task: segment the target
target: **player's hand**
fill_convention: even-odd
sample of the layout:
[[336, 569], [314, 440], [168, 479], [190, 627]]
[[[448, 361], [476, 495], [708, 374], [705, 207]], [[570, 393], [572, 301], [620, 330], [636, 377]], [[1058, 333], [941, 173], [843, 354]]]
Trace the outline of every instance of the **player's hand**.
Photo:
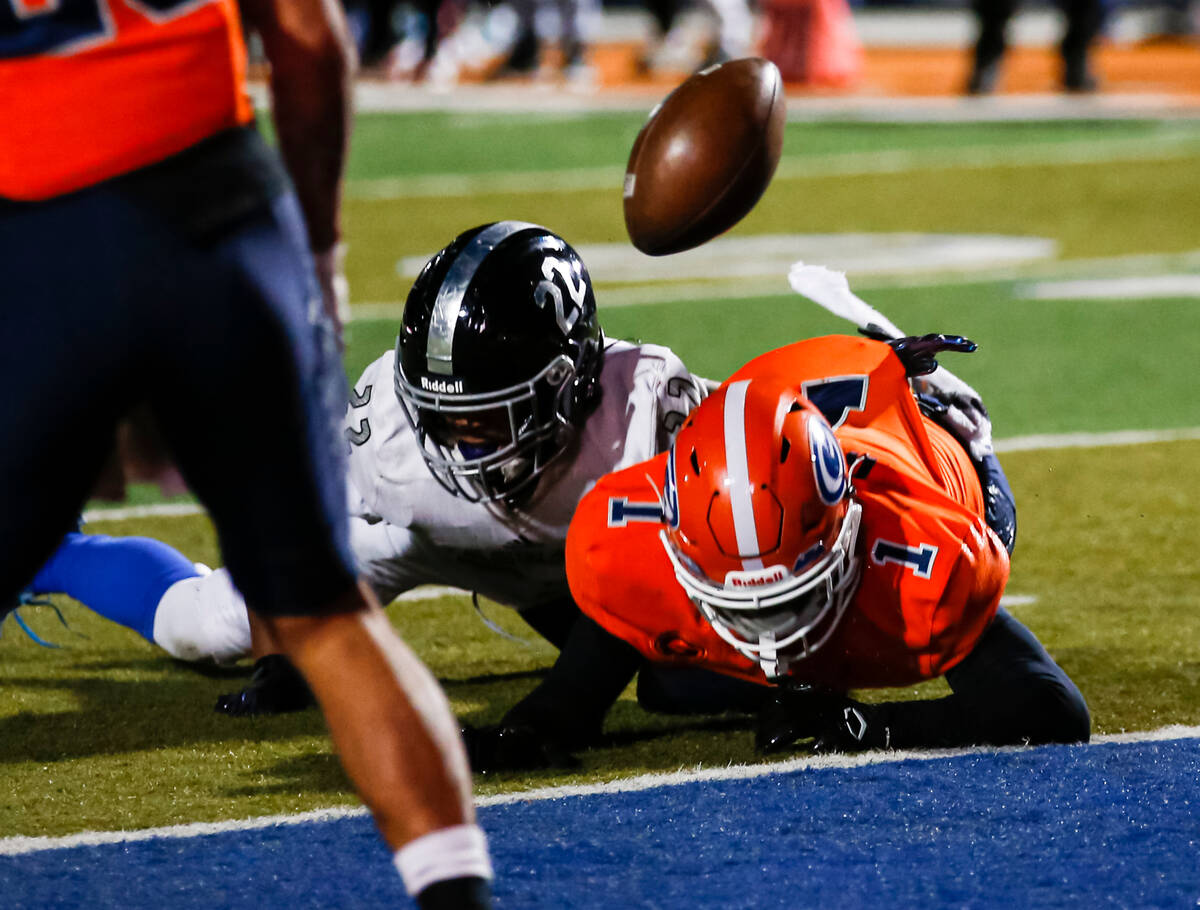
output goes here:
[[882, 707], [860, 703], [851, 699], [846, 699], [839, 714], [831, 718], [814, 743], [813, 750], [816, 754], [849, 753], [891, 748], [892, 734]]
[[968, 451], [974, 461], [978, 462], [994, 452], [991, 421], [986, 408], [975, 390], [940, 365], [932, 374], [911, 379], [911, 385], [923, 412], [954, 436]]
[[773, 754], [789, 750], [798, 740], [815, 737], [831, 727], [847, 704], [852, 703], [844, 694], [810, 685], [785, 681], [777, 687], [758, 713], [755, 737], [755, 749], [762, 754]]
[[890, 339], [865, 331], [866, 335], [886, 341], [894, 350], [904, 366], [913, 390], [924, 413], [953, 435], [977, 462], [993, 453], [992, 426], [987, 410], [978, 392], [937, 362], [936, 355], [945, 351], [969, 353], [975, 351], [978, 345], [963, 336], [938, 334]]
[[962, 336], [939, 334], [928, 334], [921, 336], [908, 336], [887, 341], [901, 361], [909, 378], [932, 373], [939, 367], [935, 355], [946, 351], [968, 353], [975, 352], [977, 344]]
[[339, 349], [343, 349], [343, 327], [349, 320], [351, 315], [349, 303], [349, 286], [345, 274], [345, 260], [346, 248], [344, 243], [336, 243], [327, 250], [313, 252], [314, 267], [325, 310], [333, 322]]
[[535, 770], [548, 768], [563, 769], [577, 768], [580, 763], [552, 734], [524, 725], [505, 724], [477, 727], [464, 723], [460, 728], [472, 770], [478, 773], [497, 771]]
[[304, 709], [316, 704], [311, 692], [301, 673], [281, 654], [271, 654], [258, 659], [255, 664], [250, 683], [239, 692], [219, 695], [214, 711], [232, 716], [244, 716], [285, 713]]

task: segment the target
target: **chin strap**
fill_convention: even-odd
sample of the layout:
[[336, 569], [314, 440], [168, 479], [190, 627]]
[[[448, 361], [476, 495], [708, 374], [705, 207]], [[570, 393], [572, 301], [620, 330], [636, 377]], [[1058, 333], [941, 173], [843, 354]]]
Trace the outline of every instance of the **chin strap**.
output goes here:
[[787, 669], [787, 660], [777, 652], [775, 645], [775, 637], [773, 633], [765, 633], [758, 638], [760, 648], [757, 658], [761, 669], [765, 676], [769, 679], [785, 676]]

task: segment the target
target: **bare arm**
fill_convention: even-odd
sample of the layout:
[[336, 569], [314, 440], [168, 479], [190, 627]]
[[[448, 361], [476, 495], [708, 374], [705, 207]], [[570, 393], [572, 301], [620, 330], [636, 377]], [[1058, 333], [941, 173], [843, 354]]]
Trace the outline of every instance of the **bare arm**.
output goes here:
[[260, 35], [271, 69], [273, 112], [280, 149], [297, 192], [308, 226], [311, 247], [316, 254], [330, 250], [340, 238], [341, 183], [352, 118], [352, 79], [358, 62], [339, 0], [240, 0], [246, 21]]

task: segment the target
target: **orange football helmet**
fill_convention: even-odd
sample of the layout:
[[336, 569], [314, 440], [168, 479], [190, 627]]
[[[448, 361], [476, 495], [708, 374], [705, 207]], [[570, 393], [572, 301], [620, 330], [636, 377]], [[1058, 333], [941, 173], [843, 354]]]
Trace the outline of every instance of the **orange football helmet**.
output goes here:
[[660, 535], [678, 581], [716, 632], [741, 653], [758, 662], [768, 677], [784, 676], [790, 665], [816, 651], [832, 635], [856, 588], [860, 569], [856, 548], [862, 506], [852, 499], [846, 461], [829, 423], [797, 387], [770, 378], [736, 381], [721, 387], [695, 410], [680, 431], [668, 457], [663, 498], [667, 527]]

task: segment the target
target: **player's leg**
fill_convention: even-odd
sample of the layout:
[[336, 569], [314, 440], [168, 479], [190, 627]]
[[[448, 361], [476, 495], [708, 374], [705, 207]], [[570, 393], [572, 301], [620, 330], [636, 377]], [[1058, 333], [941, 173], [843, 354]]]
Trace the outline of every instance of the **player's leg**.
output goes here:
[[179, 582], [200, 576], [195, 565], [174, 549], [156, 540], [139, 537], [111, 537], [104, 535], [73, 532], [67, 534], [56, 551], [37, 573], [30, 586], [36, 594], [63, 593], [86, 605], [96, 613], [137, 632], [149, 641], [156, 643], [155, 626], [160, 603], [169, 590]]
[[[1091, 734], [1088, 707], [1076, 686], [1029, 630], [1001, 608], [971, 653], [945, 675], [953, 694], [939, 699], [865, 704], [841, 697], [830, 702], [835, 710], [817, 724], [822, 731], [814, 748], [818, 751], [859, 751], [872, 748], [920, 748], [980, 745], [1027, 745], [1086, 742]], [[767, 751], [791, 744], [792, 740], [776, 735]]]
[[348, 540], [340, 417], [346, 401], [345, 381], [331, 330], [305, 263], [303, 226], [293, 196], [275, 200], [269, 215], [240, 223], [232, 238], [206, 251], [182, 251], [175, 265], [191, 292], [159, 326], [162, 342], [182, 331], [190, 343], [161, 362], [162, 382], [154, 389], [153, 409], [188, 481], [211, 511], [228, 569], [250, 605], [266, 618], [283, 651], [309, 679], [352, 781], [375, 815], [411, 891], [454, 888], [461, 907], [481, 904], [490, 872], [482, 832], [475, 826], [467, 766], [455, 722], [436, 686], [397, 638], [365, 587], [355, 584]]
[[0, 274], [4, 274], [4, 292], [0, 307], [0, 337], [6, 345], [0, 364], [0, 504], [0, 608], [13, 601], [70, 530], [112, 446], [115, 423], [125, 408], [130, 385], [127, 366], [136, 356], [131, 326], [119, 308], [121, 283], [121, 241], [128, 221], [95, 193], [87, 192], [37, 205], [0, 202]]
[[979, 31], [973, 52], [973, 64], [967, 87], [969, 94], [989, 94], [994, 90], [999, 79], [1001, 64], [1006, 48], [1006, 32], [1008, 23], [1016, 9], [1016, 0], [972, 0], [972, 8], [975, 13]]
[[1076, 686], [1029, 630], [1001, 608], [971, 653], [945, 675], [953, 694], [941, 699], [882, 703], [863, 707], [860, 712], [875, 746], [888, 745], [894, 748], [950, 747], [972, 745], [1009, 745], [1086, 742], [1090, 735], [1090, 719], [1086, 703]]
[[1000, 609], [972, 653], [946, 674], [947, 680], [976, 731], [975, 741], [996, 744], [1086, 742], [1090, 736], [1090, 717], [1086, 703], [1078, 688], [1030, 631], [1004, 609]]
[[1062, 84], [1067, 91], [1084, 92], [1094, 91], [1099, 85], [1090, 65], [1089, 56], [1091, 47], [1102, 26], [1105, 13], [1104, 0], [1059, 0], [1068, 23], [1060, 45], [1063, 64]]
[[[322, 616], [285, 616], [263, 617], [277, 642], [308, 680], [328, 720], [333, 740], [352, 780], [370, 779], [371, 783], [363, 794], [389, 844], [403, 844], [450, 823], [461, 825], [473, 822], [469, 774], [459, 741], [458, 726], [435, 679], [398, 638], [367, 587], [363, 584], [336, 601], [343, 612]], [[408, 803], [394, 799], [393, 793], [414, 790], [414, 779], [424, 780], [425, 798]], [[387, 717], [397, 718], [399, 723], [380, 723]], [[361, 603], [372, 603], [371, 609], [360, 608]]]

